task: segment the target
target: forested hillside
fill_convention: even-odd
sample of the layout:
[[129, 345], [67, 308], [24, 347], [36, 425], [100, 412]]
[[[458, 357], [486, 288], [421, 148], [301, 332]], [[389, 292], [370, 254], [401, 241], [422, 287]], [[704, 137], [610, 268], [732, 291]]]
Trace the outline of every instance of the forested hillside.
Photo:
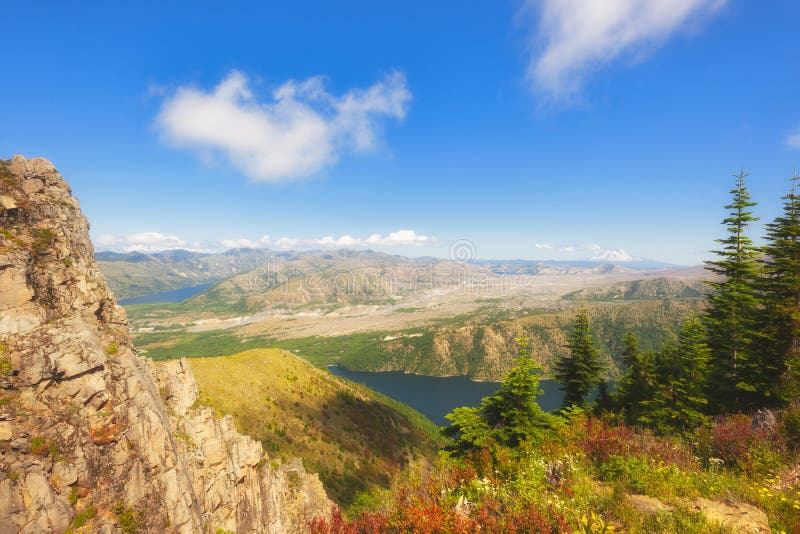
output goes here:
[[[353, 335], [294, 339], [277, 341], [276, 345], [292, 350], [318, 364], [336, 363], [352, 369], [365, 370], [396, 370], [436, 376], [465, 375], [484, 380], [500, 380], [512, 366], [517, 352], [515, 341], [520, 335], [529, 338], [534, 360], [549, 374], [554, 361], [566, 352], [566, 341], [574, 311], [574, 305], [560, 311], [539, 311], [511, 319], [493, 319], [482, 316], [459, 319], [443, 324], [397, 332], [367, 332]], [[702, 309], [703, 301], [696, 299], [614, 303], [593, 303], [589, 308], [594, 335], [608, 364], [608, 377], [619, 376], [622, 350], [622, 339], [627, 332], [635, 332], [640, 338], [645, 349], [654, 350], [663, 343], [685, 318]]]

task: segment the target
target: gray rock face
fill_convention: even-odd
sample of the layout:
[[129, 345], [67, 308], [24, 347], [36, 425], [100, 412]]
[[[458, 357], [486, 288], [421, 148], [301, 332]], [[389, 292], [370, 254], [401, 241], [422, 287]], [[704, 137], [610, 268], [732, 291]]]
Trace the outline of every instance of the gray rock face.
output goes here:
[[216, 529], [248, 531], [266, 533], [301, 532], [310, 517], [327, 515], [332, 506], [317, 475], [308, 475], [299, 460], [287, 465], [272, 466], [265, 454], [261, 443], [237, 433], [230, 415], [218, 420], [209, 406], [193, 407], [199, 395], [186, 359], [154, 365], [152, 371], [171, 417], [171, 429], [177, 441], [182, 457], [186, 459], [193, 483], [193, 488], [211, 525]]
[[136, 355], [131, 345], [124, 310], [115, 303], [98, 268], [88, 236], [88, 225], [67, 185], [49, 161], [17, 157], [0, 165], [0, 412], [0, 531], [61, 532], [83, 521], [87, 530], [113, 532], [123, 523], [134, 523], [140, 532], [203, 532], [220, 528], [237, 532], [301, 532], [312, 517], [326, 514], [331, 506], [316, 476], [306, 474], [300, 463], [272, 468], [259, 443], [236, 433], [230, 418], [217, 419], [210, 408], [193, 408], [197, 390], [185, 362], [173, 362], [156, 370], [149, 361]]

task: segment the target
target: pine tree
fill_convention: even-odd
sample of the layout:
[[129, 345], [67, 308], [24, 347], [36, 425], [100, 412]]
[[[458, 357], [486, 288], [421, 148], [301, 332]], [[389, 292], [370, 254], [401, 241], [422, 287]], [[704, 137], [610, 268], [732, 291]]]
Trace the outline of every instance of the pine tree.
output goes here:
[[766, 403], [774, 405], [800, 398], [800, 197], [796, 190], [799, 178], [795, 172], [790, 192], [784, 197], [783, 213], [767, 226], [764, 265], [763, 298], [765, 309], [760, 324], [763, 337], [759, 347], [767, 394]]
[[543, 435], [544, 431], [552, 426], [554, 417], [541, 409], [535, 399], [543, 393], [539, 383], [541, 370], [536, 364], [530, 354], [527, 338], [520, 338], [518, 342], [519, 354], [513, 368], [504, 378], [499, 389], [490, 396], [483, 398], [480, 407], [459, 407], [445, 417], [453, 422], [441, 432], [446, 436], [452, 438], [453, 442], [450, 448], [459, 452], [490, 447], [495, 444], [514, 447], [525, 441], [535, 440]]
[[591, 332], [587, 309], [582, 305], [578, 311], [569, 340], [569, 353], [558, 360], [555, 366], [555, 375], [565, 395], [562, 405], [566, 407], [574, 405], [583, 405], [592, 389], [600, 383], [605, 367], [600, 357], [600, 353], [593, 342]]
[[757, 204], [752, 201], [745, 184], [746, 173], [740, 172], [736, 177], [736, 185], [730, 192], [733, 198], [731, 203], [724, 207], [731, 212], [723, 221], [727, 231], [727, 236], [716, 241], [722, 245], [722, 250], [713, 251], [720, 259], [708, 262], [706, 268], [721, 278], [708, 283], [713, 288], [708, 298], [708, 308], [705, 316], [714, 377], [709, 393], [714, 410], [721, 412], [742, 410], [756, 404], [762, 380], [757, 361], [752, 356], [752, 345], [755, 334], [754, 324], [758, 313], [759, 304], [756, 292], [758, 273], [757, 257], [759, 252], [745, 232], [750, 223], [757, 220], [749, 209]]
[[652, 398], [641, 403], [642, 412], [638, 420], [665, 434], [675, 431], [687, 432], [708, 422], [708, 418], [704, 413], [708, 401], [705, 395], [710, 350], [706, 342], [706, 331], [701, 321], [696, 318], [686, 320], [679, 333], [677, 343], [667, 342], [657, 356], [655, 368], [657, 381]]
[[654, 392], [653, 359], [651, 355], [645, 354], [640, 350], [638, 337], [634, 334], [628, 333], [623, 338], [623, 350], [621, 358], [625, 367], [625, 372], [620, 380], [614, 396], [614, 404], [624, 414], [626, 422], [633, 424], [639, 421], [642, 411], [644, 402], [651, 399]]

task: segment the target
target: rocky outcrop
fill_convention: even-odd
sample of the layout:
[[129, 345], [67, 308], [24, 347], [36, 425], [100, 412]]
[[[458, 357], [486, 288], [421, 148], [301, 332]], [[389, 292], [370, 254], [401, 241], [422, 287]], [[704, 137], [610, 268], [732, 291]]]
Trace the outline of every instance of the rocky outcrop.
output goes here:
[[303, 526], [310, 516], [325, 516], [332, 506], [317, 475], [307, 475], [299, 459], [287, 465], [269, 462], [259, 442], [236, 432], [231, 415], [218, 419], [210, 406], [195, 406], [198, 395], [195, 381], [185, 359], [153, 365], [153, 373], [170, 414], [172, 434], [176, 437], [181, 456], [186, 459], [196, 495], [209, 523], [214, 527], [232, 531], [243, 526], [255, 532], [284, 532], [288, 530], [287, 525]]
[[126, 317], [108, 290], [94, 258], [87, 222], [68, 186], [48, 160], [17, 157], [0, 164], [0, 462], [0, 532], [60, 532], [81, 527], [100, 532], [201, 532], [219, 529], [241, 532], [301, 532], [313, 515], [326, 513], [329, 503], [316, 477], [306, 474], [299, 464], [273, 468], [258, 443], [236, 433], [230, 419], [216, 419], [209, 408], [191, 408], [197, 394], [187, 368], [180, 361], [157, 372], [161, 391], [151, 375], [151, 363], [136, 355], [130, 342]]
[[746, 503], [713, 501], [702, 498], [697, 498], [692, 503], [693, 509], [699, 512], [711, 525], [718, 525], [735, 534], [752, 534], [773, 532], [766, 513], [752, 505]]

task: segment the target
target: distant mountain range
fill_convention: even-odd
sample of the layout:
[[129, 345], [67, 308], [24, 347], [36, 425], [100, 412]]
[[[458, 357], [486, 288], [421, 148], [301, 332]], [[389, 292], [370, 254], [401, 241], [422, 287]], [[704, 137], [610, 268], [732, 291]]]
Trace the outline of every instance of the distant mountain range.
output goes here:
[[[111, 288], [117, 297], [123, 299], [167, 291], [229, 278], [259, 269], [278, 269], [289, 264], [316, 272], [338, 266], [354, 268], [401, 266], [406, 270], [421, 266], [453, 266], [453, 261], [429, 257], [413, 258], [370, 251], [339, 249], [302, 252], [289, 252], [260, 249], [237, 248], [220, 253], [203, 253], [184, 250], [172, 250], [147, 254], [139, 252], [122, 253], [107, 251], [98, 252], [96, 256]], [[617, 262], [608, 262], [592, 260], [561, 261], [553, 260], [518, 260], [485, 260], [470, 262], [468, 269], [476, 269], [496, 275], [556, 275], [617, 273], [682, 269], [679, 265], [649, 260]]]
[[516, 259], [512, 260], [480, 260], [475, 263], [481, 264], [505, 266], [524, 268], [536, 267], [541, 268], [558, 268], [562, 269], [575, 268], [593, 268], [613, 266], [623, 269], [640, 270], [679, 269], [685, 268], [688, 266], [652, 260], [609, 261], [601, 260], [533, 260]]
[[172, 290], [222, 279], [244, 272], [252, 270], [267, 263], [269, 259], [279, 254], [273, 251], [248, 249], [232, 249], [223, 253], [215, 254], [207, 254], [181, 250], [175, 250], [146, 254], [138, 252], [124, 253], [104, 251], [95, 254], [110, 287], [118, 299], [123, 299]]

